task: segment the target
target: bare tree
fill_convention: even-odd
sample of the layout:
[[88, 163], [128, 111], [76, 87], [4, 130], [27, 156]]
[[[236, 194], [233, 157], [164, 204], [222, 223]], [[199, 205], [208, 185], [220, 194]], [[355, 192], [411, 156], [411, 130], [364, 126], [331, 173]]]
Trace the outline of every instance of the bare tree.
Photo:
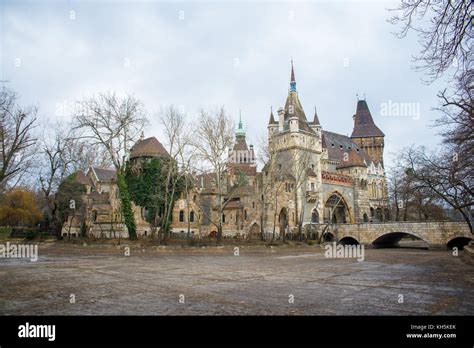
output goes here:
[[[257, 199], [261, 206], [260, 213], [261, 236], [263, 241], [265, 229], [268, 225], [268, 209], [270, 205], [274, 205], [273, 227], [271, 243], [275, 240], [278, 203], [278, 197], [282, 187], [281, 180], [277, 180], [278, 176], [277, 161], [277, 152], [274, 146], [273, 148], [266, 137], [261, 137], [258, 142], [259, 151], [258, 152], [258, 159], [263, 166], [259, 182], [259, 194]], [[274, 197], [271, 196], [274, 190], [275, 192]]]
[[421, 47], [420, 55], [413, 58], [418, 64], [418, 68], [425, 71], [430, 83], [442, 76], [450, 67], [454, 68], [451, 88], [454, 92], [448, 93], [446, 89], [439, 93], [442, 117], [435, 123], [439, 126], [443, 126], [441, 133], [445, 144], [438, 154], [426, 154], [423, 148], [410, 148], [405, 151], [404, 160], [409, 170], [409, 175], [419, 187], [426, 188], [461, 214], [472, 229], [471, 215], [472, 197], [472, 158], [474, 154], [473, 138], [473, 61], [472, 1], [458, 0], [440, 1], [402, 0], [396, 15], [390, 20], [394, 24], [402, 24], [402, 28], [398, 35], [403, 38], [411, 29], [418, 33]]
[[109, 168], [114, 166], [105, 148], [99, 144], [90, 144], [86, 139], [76, 139], [74, 134], [72, 134], [69, 142], [70, 146], [66, 149], [69, 155], [72, 160], [70, 165], [71, 169], [71, 172], [81, 171], [86, 172], [91, 167]]
[[474, 157], [474, 70], [468, 70], [460, 75], [456, 81], [455, 92], [449, 93], [445, 90], [439, 93], [439, 97], [441, 101], [441, 105], [437, 110], [441, 112], [442, 116], [437, 120], [435, 125], [442, 129], [441, 133], [444, 143], [458, 147], [461, 152], [464, 156]]
[[[294, 151], [292, 163], [293, 163], [293, 171], [295, 180], [294, 183], [293, 191], [295, 206], [295, 221], [297, 224], [298, 234], [298, 238], [301, 238], [302, 234], [302, 226], [304, 219], [304, 204], [306, 197], [306, 188], [308, 176], [309, 160], [310, 159], [309, 152], [305, 151]], [[299, 202], [302, 202], [300, 207]]]
[[148, 122], [144, 114], [143, 102], [133, 96], [128, 95], [122, 98], [113, 93], [101, 93], [97, 95], [79, 102], [78, 112], [75, 116], [75, 130], [79, 131], [78, 137], [88, 140], [91, 145], [99, 145], [105, 148], [113, 165], [117, 171], [122, 171], [130, 149], [140, 136]]
[[71, 167], [73, 160], [70, 153], [71, 143], [68, 132], [62, 124], [58, 123], [53, 126], [47, 126], [47, 128], [52, 129], [52, 134], [44, 134], [40, 143], [40, 148], [39, 179], [40, 190], [46, 205], [48, 209], [48, 213], [50, 217], [54, 216], [55, 207], [55, 203], [52, 197], [60, 184], [67, 175], [71, 174]]
[[10, 89], [3, 88], [0, 94], [0, 192], [13, 188], [17, 185], [29, 168], [35, 148], [36, 139], [33, 134], [33, 131], [36, 126], [38, 108], [33, 106], [25, 108], [18, 105], [18, 94]]
[[[270, 205], [273, 209], [272, 228], [272, 238], [271, 243], [274, 242], [276, 234], [276, 227], [278, 216], [278, 208], [279, 210], [278, 199], [283, 194], [284, 184], [284, 180], [280, 169], [278, 165], [278, 153], [276, 147], [271, 145], [271, 144], [267, 139], [261, 138], [259, 144], [259, 159], [263, 166], [259, 186], [259, 200], [261, 207], [261, 216], [262, 236], [268, 224], [267, 218]], [[280, 231], [280, 235], [285, 242], [285, 231]]]
[[230, 201], [229, 196], [224, 203], [224, 196], [228, 194], [227, 189], [226, 173], [228, 161], [228, 150], [233, 144], [234, 139], [233, 128], [233, 121], [225, 112], [223, 107], [212, 112], [201, 110], [197, 122], [196, 128], [196, 133], [193, 144], [196, 149], [197, 156], [209, 166], [214, 176], [217, 201], [216, 209], [218, 217], [217, 220], [210, 219], [217, 229], [217, 240], [219, 244], [222, 240], [223, 220], [223, 214], [226, 204]]
[[407, 169], [407, 173], [414, 181], [416, 190], [425, 188], [430, 190], [446, 203], [461, 214], [472, 231], [472, 223], [471, 208], [474, 204], [473, 196], [474, 186], [474, 175], [469, 165], [471, 158], [466, 158], [458, 155], [457, 151], [447, 152], [448, 151], [438, 154], [427, 154], [425, 148], [412, 148], [404, 150], [403, 159]]
[[418, 35], [421, 51], [419, 55], [414, 57], [414, 61], [418, 63], [417, 68], [426, 72], [430, 82], [438, 78], [455, 63], [457, 67], [455, 74], [466, 71], [472, 63], [472, 49], [470, 41], [473, 37], [472, 26], [472, 1], [460, 0], [432, 1], [428, 0], [401, 0], [399, 7], [393, 10], [396, 14], [388, 21], [396, 25], [401, 25], [401, 30], [397, 33], [398, 37], [403, 38], [411, 31], [415, 31]]
[[166, 108], [162, 108], [158, 114], [158, 118], [160, 123], [163, 128], [168, 152], [170, 156], [170, 160], [165, 167], [166, 182], [164, 196], [165, 208], [163, 214], [162, 225], [159, 232], [164, 231], [163, 236], [165, 244], [170, 228], [170, 224], [174, 203], [177, 197], [178, 186], [181, 181], [185, 183], [184, 190], [187, 190], [189, 167], [191, 161], [192, 151], [190, 148], [192, 136], [192, 129], [189, 125], [185, 114], [181, 112], [174, 106], [172, 105]]
[[144, 115], [143, 104], [141, 101], [132, 96], [128, 95], [122, 98], [113, 93], [101, 93], [101, 94], [79, 102], [78, 112], [75, 116], [75, 130], [81, 132], [77, 137], [87, 140], [93, 145], [98, 145], [104, 148], [108, 154], [111, 161], [117, 172], [117, 183], [119, 190], [121, 201], [121, 207], [124, 218], [129, 234], [129, 239], [136, 239], [136, 227], [130, 198], [124, 175], [125, 163], [131, 147], [139, 138], [145, 126], [148, 122]]

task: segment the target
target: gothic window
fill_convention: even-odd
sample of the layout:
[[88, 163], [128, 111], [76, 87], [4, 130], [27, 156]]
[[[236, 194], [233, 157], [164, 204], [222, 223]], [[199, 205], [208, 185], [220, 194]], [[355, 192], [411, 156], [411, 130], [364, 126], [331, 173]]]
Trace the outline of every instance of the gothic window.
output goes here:
[[226, 218], [225, 214], [222, 214], [222, 223], [225, 223]]
[[364, 213], [363, 216], [363, 220], [364, 222], [368, 222], [368, 220], [369, 222], [368, 217], [366, 213]]
[[189, 222], [194, 222], [194, 211], [191, 211], [190, 214], [189, 218]]
[[311, 222], [314, 223], [319, 223], [319, 215], [317, 210], [315, 209], [313, 209], [311, 217]]
[[180, 210], [179, 215], [179, 222], [184, 222], [184, 211], [182, 210]]

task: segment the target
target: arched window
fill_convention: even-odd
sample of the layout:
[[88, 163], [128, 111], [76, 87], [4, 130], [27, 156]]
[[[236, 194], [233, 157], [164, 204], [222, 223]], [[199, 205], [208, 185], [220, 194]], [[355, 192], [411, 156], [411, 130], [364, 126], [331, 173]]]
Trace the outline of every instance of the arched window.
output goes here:
[[92, 212], [92, 221], [95, 222], [97, 221], [97, 211], [95, 210], [93, 211]]
[[311, 217], [311, 223], [319, 223], [319, 215], [317, 210], [315, 209], [313, 209]]
[[368, 217], [366, 213], [364, 213], [363, 216], [363, 220], [364, 222], [368, 222], [368, 220], [369, 222]]
[[191, 211], [190, 214], [189, 218], [189, 222], [194, 222], [194, 211]]
[[222, 214], [222, 223], [226, 223], [225, 222], [226, 217], [225, 214]]
[[179, 222], [184, 222], [184, 211], [182, 210], [180, 210], [179, 215]]

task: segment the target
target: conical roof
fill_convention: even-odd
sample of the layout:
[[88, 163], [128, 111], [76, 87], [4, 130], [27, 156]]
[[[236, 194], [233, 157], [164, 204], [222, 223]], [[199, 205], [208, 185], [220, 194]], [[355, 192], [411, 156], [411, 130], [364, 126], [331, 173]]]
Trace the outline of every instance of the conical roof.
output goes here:
[[356, 114], [354, 116], [354, 126], [351, 138], [379, 137], [384, 137], [384, 133], [376, 126], [373, 119], [367, 104], [365, 100], [359, 100], [357, 104]]
[[296, 116], [298, 119], [299, 125], [299, 129], [310, 132], [314, 133], [314, 132], [309, 125], [302, 106], [300, 101], [296, 92], [290, 91], [285, 103], [285, 121], [288, 121], [289, 118]]
[[315, 106], [315, 111], [312, 123], [312, 125], [320, 125], [320, 123], [317, 113], [316, 107]]
[[152, 137], [137, 141], [131, 149], [130, 154], [130, 158], [145, 157], [151, 157], [168, 156], [168, 153], [162, 144], [158, 141], [156, 137]]
[[269, 122], [269, 124], [273, 124], [277, 123], [275, 120], [273, 113], [273, 111], [271, 107], [271, 112]]

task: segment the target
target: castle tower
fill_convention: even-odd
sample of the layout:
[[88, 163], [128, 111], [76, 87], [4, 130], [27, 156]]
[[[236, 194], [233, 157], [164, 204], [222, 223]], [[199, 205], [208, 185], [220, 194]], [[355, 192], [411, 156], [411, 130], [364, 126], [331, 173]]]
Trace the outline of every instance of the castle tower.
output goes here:
[[284, 108], [278, 110], [279, 119], [278, 122], [278, 128], [279, 132], [283, 132], [288, 130], [293, 133], [302, 132], [300, 131], [306, 132], [310, 134], [314, 134], [314, 132], [311, 128], [309, 124], [300, 101], [297, 93], [295, 76], [293, 64], [293, 61], [291, 61], [291, 69], [290, 86], [287, 98], [285, 104]]
[[243, 128], [243, 124], [242, 119], [240, 114], [239, 119], [238, 127], [236, 133], [236, 140], [233, 149], [229, 151], [229, 163], [238, 164], [243, 164], [251, 166], [255, 166], [256, 164], [255, 155], [253, 145], [248, 146], [246, 142], [246, 137], [245, 132]]
[[374, 161], [383, 164], [384, 134], [375, 124], [367, 104], [365, 100], [359, 100], [357, 104], [356, 114], [353, 116], [354, 122], [354, 128], [351, 137], [352, 141], [365, 151], [370, 158]]

